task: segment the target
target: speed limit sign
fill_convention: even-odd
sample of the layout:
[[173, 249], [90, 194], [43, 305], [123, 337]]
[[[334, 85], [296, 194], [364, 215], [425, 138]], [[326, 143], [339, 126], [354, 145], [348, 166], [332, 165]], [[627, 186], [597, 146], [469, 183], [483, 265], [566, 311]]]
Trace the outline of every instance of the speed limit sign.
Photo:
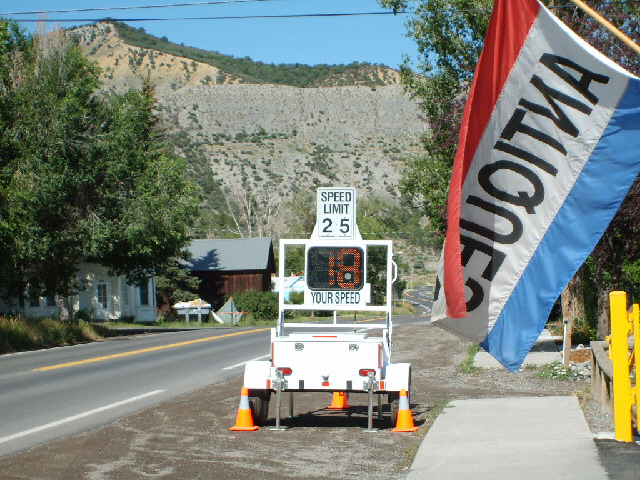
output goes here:
[[356, 192], [354, 188], [318, 188], [317, 193], [317, 235], [321, 238], [354, 239], [356, 236]]

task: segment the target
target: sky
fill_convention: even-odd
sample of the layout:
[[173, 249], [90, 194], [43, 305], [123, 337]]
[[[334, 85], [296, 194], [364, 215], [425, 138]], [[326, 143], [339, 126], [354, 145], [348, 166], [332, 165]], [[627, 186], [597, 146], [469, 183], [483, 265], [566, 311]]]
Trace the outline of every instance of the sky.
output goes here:
[[[20, 22], [29, 31], [33, 31], [36, 23], [25, 21], [38, 19], [42, 14], [17, 15], [16, 12], [46, 11], [47, 29], [51, 29], [56, 24], [49, 21], [61, 21], [56, 25], [65, 28], [106, 17], [118, 19], [150, 19], [167, 18], [173, 20], [159, 21], [126, 21], [130, 26], [142, 27], [149, 33], [158, 37], [166, 36], [170, 41], [238, 57], [247, 57], [267, 63], [346, 64], [354, 61], [383, 64], [396, 69], [403, 61], [404, 56], [408, 56], [412, 64], [417, 64], [418, 55], [415, 43], [406, 36], [407, 15], [374, 15], [280, 18], [210, 19], [186, 20], [195, 17], [241, 17], [256, 16], [388, 12], [373, 0], [110, 0], [0, 0], [0, 16], [9, 17]], [[172, 4], [180, 6], [158, 8], [116, 9], [112, 8], [166, 5]], [[76, 11], [90, 8], [111, 8], [111, 10], [89, 11]], [[52, 13], [51, 10], [77, 10], [69, 12]]]

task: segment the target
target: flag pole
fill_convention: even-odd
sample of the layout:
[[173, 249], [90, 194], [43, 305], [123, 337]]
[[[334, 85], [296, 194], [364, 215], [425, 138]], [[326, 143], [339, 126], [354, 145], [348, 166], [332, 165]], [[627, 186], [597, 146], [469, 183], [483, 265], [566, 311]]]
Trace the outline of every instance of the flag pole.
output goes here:
[[640, 55], [640, 46], [637, 44], [607, 20], [590, 7], [580, 0], [569, 0], [589, 15], [600, 24], [624, 43], [635, 52]]

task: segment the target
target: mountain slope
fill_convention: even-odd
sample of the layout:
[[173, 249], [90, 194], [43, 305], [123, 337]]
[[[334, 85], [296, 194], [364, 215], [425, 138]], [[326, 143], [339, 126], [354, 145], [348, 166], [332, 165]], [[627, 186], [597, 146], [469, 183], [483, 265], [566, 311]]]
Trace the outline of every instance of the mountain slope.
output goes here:
[[[207, 194], [207, 204], [216, 211], [227, 210], [221, 187], [233, 192], [263, 193], [283, 204], [297, 192], [314, 192], [317, 185], [356, 186], [360, 195], [370, 194], [389, 200], [398, 199], [397, 187], [404, 158], [419, 153], [419, 136], [426, 126], [419, 120], [417, 104], [404, 95], [398, 80], [398, 73], [386, 67], [365, 65], [361, 72], [333, 72], [314, 80], [315, 84], [340, 85], [304, 88], [283, 85], [251, 83], [251, 79], [230, 72], [213, 64], [128, 44], [112, 25], [102, 23], [73, 30], [77, 41], [87, 55], [102, 67], [105, 91], [122, 91], [132, 87], [139, 88], [147, 75], [154, 84], [164, 128], [172, 136], [176, 151], [189, 160], [194, 174]], [[285, 230], [287, 225], [275, 225], [277, 231]]]

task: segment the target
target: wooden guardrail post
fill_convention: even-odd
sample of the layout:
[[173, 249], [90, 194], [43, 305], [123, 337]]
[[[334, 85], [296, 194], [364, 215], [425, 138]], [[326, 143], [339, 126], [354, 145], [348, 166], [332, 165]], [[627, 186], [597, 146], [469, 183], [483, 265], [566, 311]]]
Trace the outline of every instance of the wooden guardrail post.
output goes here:
[[625, 292], [615, 291], [609, 293], [610, 305], [611, 325], [610, 348], [609, 353], [613, 366], [613, 390], [615, 439], [627, 442], [633, 442], [631, 410], [631, 386], [629, 374], [629, 363], [628, 346], [629, 326], [627, 310], [627, 297]]
[[591, 372], [592, 388], [592, 393], [599, 401], [603, 411], [607, 413], [613, 417], [613, 396], [612, 387], [613, 369], [611, 360], [608, 355], [609, 343], [606, 341], [590, 341], [591, 351], [591, 362], [592, 368]]

